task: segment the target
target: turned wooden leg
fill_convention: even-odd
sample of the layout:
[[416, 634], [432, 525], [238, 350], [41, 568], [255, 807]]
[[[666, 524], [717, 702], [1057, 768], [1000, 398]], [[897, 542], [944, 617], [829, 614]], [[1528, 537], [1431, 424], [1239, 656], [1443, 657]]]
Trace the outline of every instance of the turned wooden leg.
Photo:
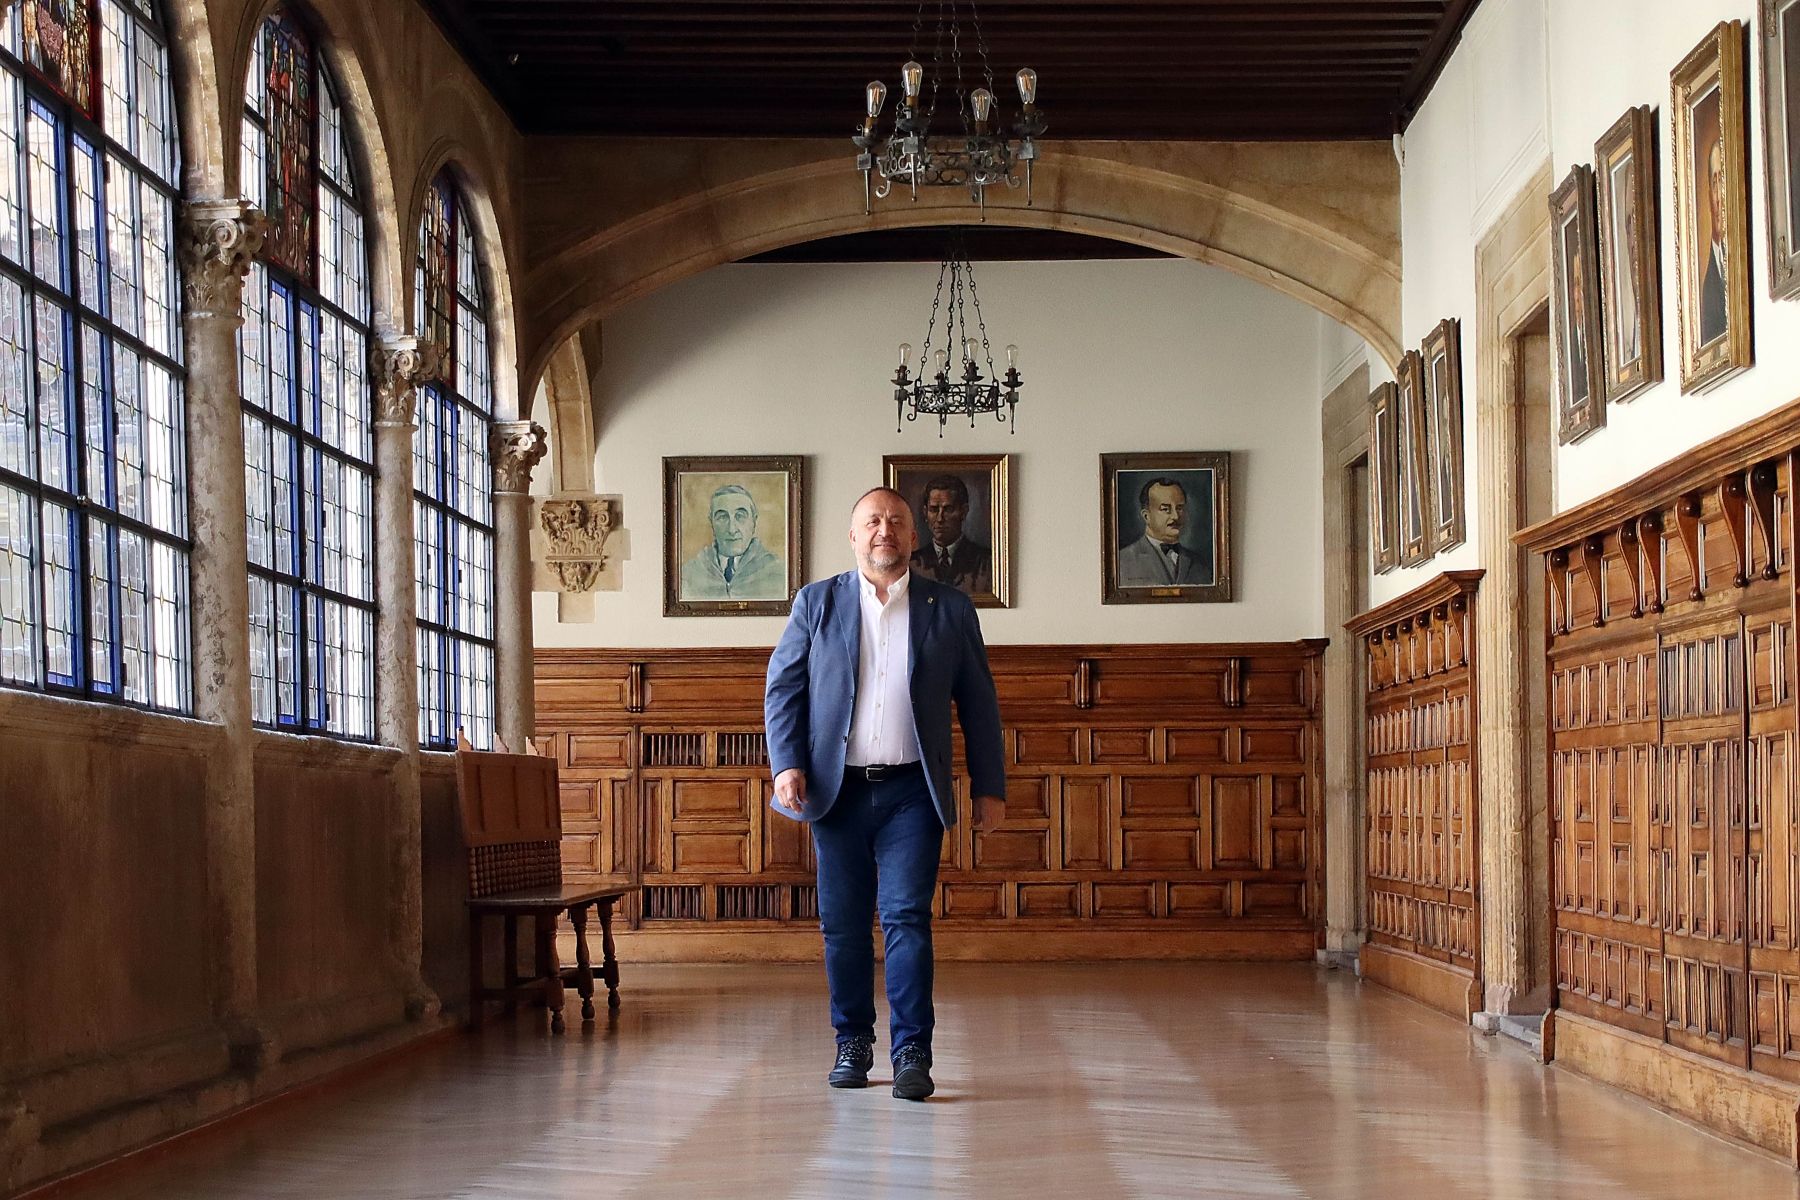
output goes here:
[[516, 1013], [518, 993], [521, 983], [518, 971], [518, 939], [517, 916], [509, 911], [504, 917], [504, 979], [506, 992], [504, 1000], [504, 1010], [509, 1016]]
[[603, 959], [602, 974], [608, 990], [608, 1007], [616, 1010], [620, 1004], [618, 991], [619, 973], [612, 928], [612, 917], [615, 900], [611, 896], [601, 900], [599, 904], [603, 943]]
[[468, 977], [469, 981], [468, 1022], [471, 1028], [479, 1026], [484, 1010], [482, 995], [484, 984], [483, 921], [479, 913], [471, 912], [469, 916], [468, 937]]
[[564, 989], [560, 964], [555, 945], [556, 919], [559, 909], [537, 910], [534, 916], [534, 930], [536, 942], [536, 971], [542, 981], [545, 1003], [551, 1014], [551, 1031], [559, 1035], [565, 1031], [564, 1009]]
[[594, 988], [594, 977], [586, 934], [586, 927], [589, 905], [578, 905], [570, 909], [569, 913], [575, 936], [577, 957], [576, 985], [582, 1001], [582, 1014], [584, 1021], [592, 1021], [596, 1015], [592, 999]]

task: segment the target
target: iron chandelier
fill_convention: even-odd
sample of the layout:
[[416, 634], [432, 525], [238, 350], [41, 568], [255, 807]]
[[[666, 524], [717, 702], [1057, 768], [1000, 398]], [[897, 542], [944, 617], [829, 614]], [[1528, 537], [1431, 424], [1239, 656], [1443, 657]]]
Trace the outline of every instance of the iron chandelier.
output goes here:
[[[902, 96], [897, 104], [892, 131], [883, 139], [876, 128], [889, 89], [880, 80], [869, 82], [865, 90], [866, 118], [852, 138], [859, 151], [856, 164], [863, 177], [866, 214], [874, 199], [885, 199], [897, 182], [908, 187], [915, 202], [920, 186], [968, 186], [971, 200], [985, 211], [986, 189], [998, 184], [1017, 189], [1022, 182], [1013, 172], [1022, 162], [1027, 205], [1031, 203], [1032, 165], [1039, 153], [1035, 141], [1048, 126], [1036, 103], [1037, 73], [1029, 67], [1016, 71], [1015, 81], [1022, 108], [1013, 128], [1017, 143], [1000, 131], [993, 75], [976, 5], [969, 3], [982, 84], [965, 94], [959, 23], [954, 0], [939, 1], [928, 99], [925, 93], [926, 73], [917, 56], [925, 3], [921, 0], [914, 22], [912, 47], [901, 71]], [[949, 75], [961, 128], [960, 135], [932, 134], [941, 80], [946, 77], [944, 58], [946, 35], [949, 43]]]
[[[893, 378], [897, 432], [921, 416], [936, 416], [940, 438], [951, 416], [967, 416], [973, 429], [979, 416], [991, 414], [1016, 434], [1016, 409], [1023, 380], [1017, 369], [1019, 350], [1015, 344], [1004, 347], [1008, 368], [1003, 376], [996, 372], [971, 264], [959, 237], [942, 263], [925, 338], [919, 352], [917, 376], [911, 375], [913, 346], [908, 342], [899, 344], [899, 363]], [[943, 315], [942, 341], [934, 348], [940, 311]], [[952, 353], [961, 366], [952, 375]], [[967, 322], [970, 309], [974, 318], [973, 331]]]

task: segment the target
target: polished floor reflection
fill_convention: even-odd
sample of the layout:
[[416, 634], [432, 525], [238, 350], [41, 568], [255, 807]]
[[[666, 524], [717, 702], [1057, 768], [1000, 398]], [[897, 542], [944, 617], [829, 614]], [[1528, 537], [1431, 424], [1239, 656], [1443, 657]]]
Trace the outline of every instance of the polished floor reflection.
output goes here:
[[1537, 1064], [1518, 1046], [1477, 1036], [1420, 1006], [1342, 975], [1300, 966], [1149, 964], [1008, 966], [947, 964], [939, 968], [938, 1096], [923, 1105], [893, 1100], [886, 1087], [836, 1092], [822, 1086], [831, 1050], [819, 967], [639, 967], [628, 970], [624, 1008], [613, 1022], [553, 1039], [530, 1027], [500, 1028], [417, 1055], [366, 1079], [204, 1136], [98, 1182], [92, 1194], [123, 1200], [517, 1197], [921, 1197], [1518, 1198], [1768, 1198], [1800, 1196], [1792, 1170], [1726, 1143], [1613, 1090]]

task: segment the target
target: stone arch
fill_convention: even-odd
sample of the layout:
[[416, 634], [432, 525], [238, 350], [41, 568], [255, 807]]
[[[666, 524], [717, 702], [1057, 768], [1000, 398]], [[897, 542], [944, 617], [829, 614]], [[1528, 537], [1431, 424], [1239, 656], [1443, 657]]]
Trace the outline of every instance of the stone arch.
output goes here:
[[[1070, 144], [1040, 159], [1032, 208], [1008, 196], [985, 211], [990, 224], [1075, 231], [1150, 247], [1225, 268], [1297, 298], [1354, 330], [1390, 363], [1399, 360], [1399, 271], [1397, 175], [1361, 146], [1151, 147], [1157, 166], [1131, 146]], [[532, 270], [522, 286], [527, 387], [534, 389], [555, 349], [582, 326], [643, 295], [717, 265], [787, 245], [861, 230], [968, 222], [973, 214], [964, 192], [937, 188], [914, 203], [887, 201], [868, 216], [845, 157], [834, 157], [709, 185], [703, 167], [692, 190], [596, 229], [577, 230]], [[1376, 215], [1364, 224], [1342, 213], [1356, 207]]]
[[404, 253], [387, 138], [370, 83], [354, 47], [338, 35], [324, 13], [306, 0], [267, 0], [248, 10], [232, 53], [230, 78], [236, 82], [229, 96], [233, 106], [225, 155], [226, 178], [238, 194], [242, 195], [240, 114], [254, 43], [269, 12], [280, 3], [301, 14], [314, 38], [344, 110], [349, 114], [349, 144], [355, 160], [356, 181], [365, 191], [365, 241], [370, 259], [371, 327], [377, 336], [402, 329], [411, 296], [411, 279]]
[[[428, 189], [441, 170], [449, 170], [473, 225], [487, 303], [490, 351], [493, 357], [493, 415], [496, 420], [513, 420], [525, 415], [525, 402], [519, 389], [518, 325], [510, 268], [493, 195], [470, 164], [473, 158], [462, 144], [451, 138], [442, 138], [425, 153], [407, 205], [402, 245], [404, 260], [411, 267], [418, 257], [418, 232]], [[421, 314], [410, 313], [413, 328], [417, 328]], [[409, 313], [412, 292], [408, 289]]]

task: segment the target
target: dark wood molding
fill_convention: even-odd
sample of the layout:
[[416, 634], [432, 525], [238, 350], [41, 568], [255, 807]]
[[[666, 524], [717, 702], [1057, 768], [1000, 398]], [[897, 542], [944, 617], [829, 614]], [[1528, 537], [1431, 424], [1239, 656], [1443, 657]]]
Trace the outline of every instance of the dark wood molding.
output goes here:
[[1684, 493], [1715, 486], [1723, 475], [1780, 457], [1800, 447], [1800, 400], [1796, 400], [1689, 450], [1626, 483], [1515, 534], [1513, 542], [1533, 553], [1544, 553], [1557, 546], [1573, 545], [1586, 535], [1640, 516], [1651, 509], [1673, 505]]
[[1479, 569], [1442, 572], [1412, 590], [1360, 614], [1345, 623], [1345, 630], [1360, 638], [1365, 638], [1376, 631], [1431, 610], [1456, 598], [1474, 593], [1485, 572]]

